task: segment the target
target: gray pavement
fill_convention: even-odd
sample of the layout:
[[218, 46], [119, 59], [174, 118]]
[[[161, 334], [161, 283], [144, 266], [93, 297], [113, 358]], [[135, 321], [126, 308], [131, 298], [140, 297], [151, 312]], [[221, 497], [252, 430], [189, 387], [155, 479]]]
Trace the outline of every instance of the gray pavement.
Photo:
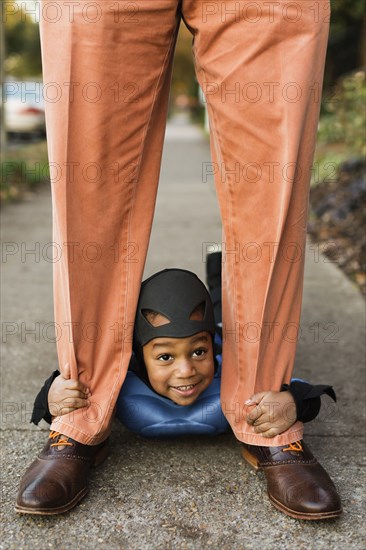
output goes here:
[[[40, 427], [28, 424], [34, 396], [44, 379], [57, 365], [55, 345], [47, 334], [47, 323], [53, 323], [52, 264], [48, 259], [47, 243], [51, 242], [51, 195], [49, 185], [45, 185], [21, 204], [5, 206], [2, 213], [2, 239], [11, 253], [2, 260], [2, 376], [2, 522], [1, 549], [70, 550], [103, 548], [108, 549], [252, 549], [293, 548], [302, 549], [365, 548], [364, 492], [364, 379], [364, 302], [357, 288], [311, 244], [308, 248], [300, 335], [294, 373], [317, 383], [333, 383], [338, 395], [337, 406], [325, 396], [320, 417], [306, 427], [306, 440], [334, 480], [341, 495], [345, 511], [342, 518], [326, 522], [303, 522], [285, 516], [272, 507], [267, 499], [263, 474], [254, 472], [241, 458], [239, 445], [231, 435], [159, 441], [143, 439], [128, 432], [117, 421], [113, 427], [111, 456], [91, 475], [89, 495], [70, 513], [55, 517], [19, 516], [12, 510], [20, 476], [46, 441], [48, 429], [45, 423]], [[175, 266], [191, 269], [204, 278], [205, 265], [202, 259], [203, 243], [221, 241], [220, 218], [212, 179], [202, 183], [202, 163], [210, 161], [209, 147], [198, 131], [191, 127], [168, 125], [155, 221], [145, 275], [164, 267]], [[25, 250], [35, 250], [35, 254], [25, 256]]]

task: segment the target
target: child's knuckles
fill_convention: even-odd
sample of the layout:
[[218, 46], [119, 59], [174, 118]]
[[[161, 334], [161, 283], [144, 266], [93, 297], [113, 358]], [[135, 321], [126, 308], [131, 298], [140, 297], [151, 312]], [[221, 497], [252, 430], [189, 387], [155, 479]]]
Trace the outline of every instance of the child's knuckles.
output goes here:
[[78, 401], [74, 398], [69, 397], [68, 399], [64, 401], [64, 406], [67, 407], [74, 407], [76, 402]]
[[255, 433], [261, 433], [265, 432], [266, 428], [265, 428], [261, 425], [256, 425], [258, 426], [254, 426], [254, 429]]
[[261, 409], [259, 409], [258, 407], [254, 409], [248, 414], [248, 417], [252, 419], [253, 421], [257, 419], [261, 416]]

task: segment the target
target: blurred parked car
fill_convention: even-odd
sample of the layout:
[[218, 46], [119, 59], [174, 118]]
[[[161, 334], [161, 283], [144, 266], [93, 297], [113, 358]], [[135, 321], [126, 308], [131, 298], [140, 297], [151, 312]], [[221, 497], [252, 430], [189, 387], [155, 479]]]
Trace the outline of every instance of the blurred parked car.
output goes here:
[[4, 84], [4, 99], [5, 121], [5, 128], [8, 133], [31, 134], [45, 135], [46, 131], [45, 126], [45, 122], [44, 101], [42, 92], [43, 86], [43, 82], [19, 81], [6, 81]]

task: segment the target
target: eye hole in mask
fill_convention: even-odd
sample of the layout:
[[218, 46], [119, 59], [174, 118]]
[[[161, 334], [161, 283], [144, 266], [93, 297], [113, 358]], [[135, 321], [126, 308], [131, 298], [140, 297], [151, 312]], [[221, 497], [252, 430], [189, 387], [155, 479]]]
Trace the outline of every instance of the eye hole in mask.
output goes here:
[[[148, 309], [143, 309], [142, 313], [146, 319], [152, 327], [158, 327], [168, 325], [171, 321], [167, 317], [156, 311]], [[190, 320], [194, 320], [201, 321], [204, 319], [206, 306], [205, 302], [201, 302], [199, 305], [194, 308], [189, 317]]]
[[201, 321], [203, 320], [205, 316], [205, 312], [206, 306], [205, 302], [201, 302], [199, 305], [194, 308], [189, 317], [190, 320], [194, 320]]
[[170, 324], [171, 321], [166, 317], [160, 313], [156, 311], [148, 309], [143, 309], [142, 312], [145, 318], [149, 323], [152, 327], [158, 327]]

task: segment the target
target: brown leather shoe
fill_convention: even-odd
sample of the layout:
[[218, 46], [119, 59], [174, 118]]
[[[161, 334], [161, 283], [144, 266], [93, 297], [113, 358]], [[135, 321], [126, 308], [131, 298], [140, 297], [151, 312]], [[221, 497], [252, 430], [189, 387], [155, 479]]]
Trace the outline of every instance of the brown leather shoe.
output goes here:
[[318, 520], [338, 517], [342, 512], [341, 503], [334, 484], [327, 473], [312, 454], [303, 441], [297, 441], [286, 446], [276, 447], [253, 446], [243, 443], [242, 454], [246, 461], [256, 469], [263, 469], [267, 480], [267, 492], [272, 504], [286, 514], [297, 519], [312, 520]]
[[21, 480], [15, 508], [15, 512], [22, 513], [44, 515], [51, 515], [63, 513], [74, 507], [87, 494], [87, 479], [90, 468], [99, 464], [107, 457], [109, 448], [107, 440], [96, 446], [83, 445], [70, 438], [51, 430], [47, 444], [35, 460], [29, 467]]

